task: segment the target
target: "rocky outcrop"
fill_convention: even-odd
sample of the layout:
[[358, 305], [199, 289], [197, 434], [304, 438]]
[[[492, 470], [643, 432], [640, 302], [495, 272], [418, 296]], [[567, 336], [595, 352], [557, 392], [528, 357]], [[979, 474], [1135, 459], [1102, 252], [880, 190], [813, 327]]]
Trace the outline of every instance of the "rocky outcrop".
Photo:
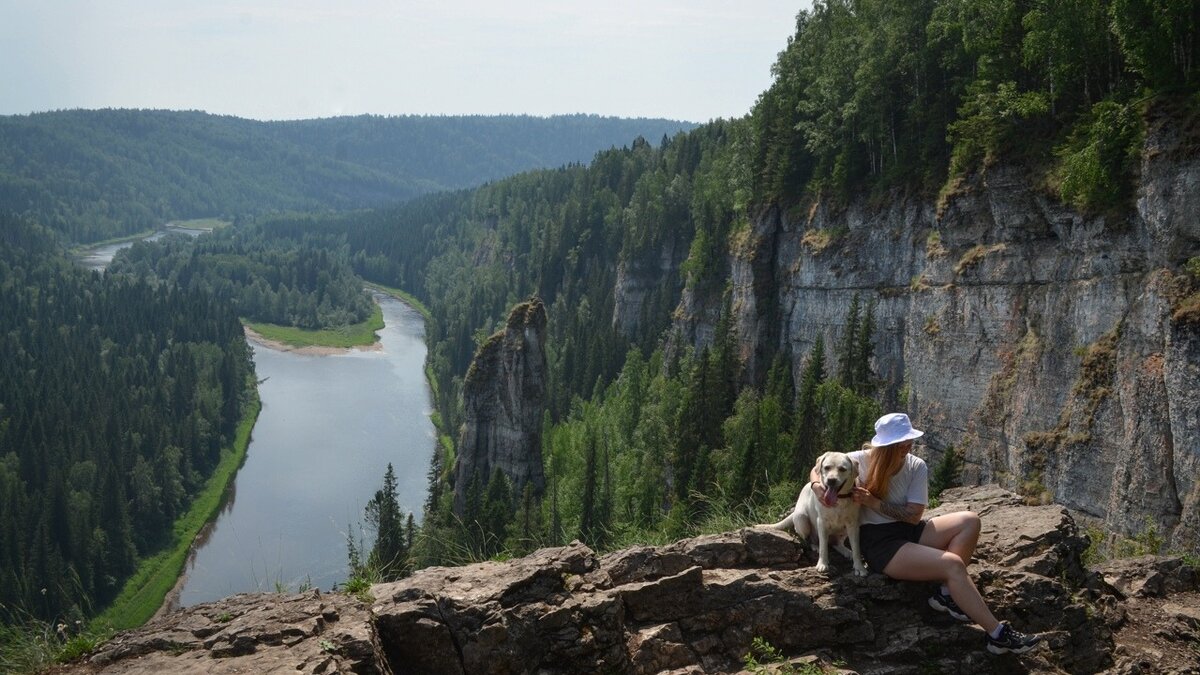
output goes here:
[[542, 301], [534, 298], [513, 307], [504, 328], [494, 334], [479, 348], [462, 385], [465, 419], [454, 472], [454, 510], [462, 515], [472, 482], [478, 480], [482, 491], [497, 468], [512, 482], [517, 495], [529, 484], [537, 495], [545, 489], [541, 449], [541, 428], [546, 395], [546, 357], [544, 348], [547, 317]]
[[[940, 200], [898, 192], [881, 201], [855, 200], [848, 206], [768, 207], [759, 212], [731, 255], [731, 303], [747, 380], [762, 378], [765, 357], [778, 349], [791, 356], [797, 378], [816, 337], [837, 345], [853, 295], [875, 307], [875, 371], [889, 386], [884, 405], [903, 407], [925, 431], [932, 463], [951, 445], [966, 454], [966, 483], [1000, 483], [1036, 501], [1056, 501], [1101, 520], [1109, 530], [1132, 535], [1153, 526], [1175, 549], [1200, 550], [1200, 328], [1173, 315], [1183, 281], [1182, 264], [1200, 251], [1200, 154], [1176, 121], [1169, 123], [1150, 115], [1135, 212], [1125, 217], [1083, 215], [1046, 195], [1022, 167], [995, 165], [954, 185]], [[718, 309], [716, 299], [684, 295], [674, 325], [685, 341], [700, 345], [710, 340]]]
[[598, 555], [581, 544], [542, 550], [520, 560], [421, 570], [404, 581], [373, 586], [371, 610], [349, 597], [326, 594], [236, 596], [226, 601], [194, 607], [118, 637], [69, 672], [138, 673], [179, 672], [540, 673], [726, 673], [739, 671], [755, 638], [764, 640], [791, 659], [861, 673], [1198, 673], [1194, 649], [1200, 636], [1198, 571], [1175, 558], [1123, 560], [1089, 572], [1080, 561], [1088, 541], [1062, 506], [1025, 506], [1021, 498], [997, 487], [950, 491], [938, 512], [969, 508], [981, 514], [984, 527], [972, 573], [993, 610], [1020, 629], [1044, 634], [1046, 646], [1025, 656], [992, 656], [983, 649], [983, 633], [927, 608], [928, 585], [896, 582], [876, 573], [861, 579], [838, 557], [834, 575], [818, 574], [811, 549], [781, 532], [757, 528]]
[[194, 606], [168, 614], [135, 631], [124, 633], [104, 644], [95, 654], [63, 672], [98, 673], [129, 675], [269, 673], [357, 673], [375, 675], [392, 675], [367, 606], [350, 596], [312, 591], [295, 595], [263, 594], [239, 594], [218, 602]]

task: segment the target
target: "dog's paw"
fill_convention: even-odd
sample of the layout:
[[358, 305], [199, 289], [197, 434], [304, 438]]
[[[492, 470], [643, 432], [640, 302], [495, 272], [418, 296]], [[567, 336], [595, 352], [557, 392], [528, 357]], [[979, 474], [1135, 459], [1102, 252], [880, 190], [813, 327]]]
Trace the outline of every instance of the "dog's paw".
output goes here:
[[854, 566], [854, 575], [861, 577], [866, 577], [869, 573], [865, 566], [858, 564]]
[[818, 561], [816, 568], [817, 572], [825, 573], [829, 572], [833, 567], [827, 563], [823, 561]]

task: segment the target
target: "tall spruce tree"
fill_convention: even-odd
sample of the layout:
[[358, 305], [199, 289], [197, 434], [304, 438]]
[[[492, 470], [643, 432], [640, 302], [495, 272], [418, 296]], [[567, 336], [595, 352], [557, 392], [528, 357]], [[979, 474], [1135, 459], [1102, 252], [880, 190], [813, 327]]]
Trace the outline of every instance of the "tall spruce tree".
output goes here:
[[802, 375], [796, 402], [792, 472], [794, 478], [798, 480], [806, 479], [821, 447], [822, 425], [822, 417], [818, 397], [819, 388], [826, 379], [824, 342], [822, 337], [818, 335], [808, 356]]
[[873, 300], [867, 304], [859, 320], [855, 340], [854, 359], [852, 369], [853, 374], [851, 389], [860, 395], [867, 396], [873, 395], [877, 387], [876, 378], [871, 362], [874, 355], [874, 333], [875, 327], [874, 314], [875, 304]]
[[394, 580], [406, 575], [407, 556], [408, 552], [404, 518], [398, 503], [397, 482], [393, 466], [389, 463], [385, 473], [382, 488], [376, 492], [365, 508], [365, 519], [376, 532], [375, 542], [369, 557], [369, 563], [383, 580]]
[[837, 351], [838, 373], [838, 380], [844, 388], [853, 390], [858, 364], [860, 311], [861, 307], [859, 294], [856, 292], [853, 296], [847, 313], [842, 335]]

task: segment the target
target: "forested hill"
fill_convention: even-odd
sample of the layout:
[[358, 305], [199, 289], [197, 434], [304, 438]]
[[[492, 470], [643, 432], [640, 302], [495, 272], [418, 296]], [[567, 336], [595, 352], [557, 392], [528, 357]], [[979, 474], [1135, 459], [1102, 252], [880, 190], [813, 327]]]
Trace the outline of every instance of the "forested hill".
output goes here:
[[[1200, 268], [1194, 210], [1200, 167], [1200, 7], [1195, 3], [932, 0], [824, 0], [800, 14], [768, 88], [745, 119], [717, 121], [668, 139], [600, 153], [591, 165], [524, 174], [474, 190], [423, 197], [391, 210], [336, 219], [272, 221], [264, 230], [295, 241], [314, 236], [348, 248], [357, 273], [417, 294], [432, 310], [430, 368], [446, 437], [436, 456], [418, 564], [447, 561], [463, 550], [489, 555], [579, 538], [593, 546], [681, 537], [719, 516], [785, 504], [822, 450], [857, 448], [882, 406], [910, 411], [923, 425], [944, 479], [957, 479], [956, 445], [973, 475], [1091, 509], [1115, 530], [1130, 533], [1148, 516], [1181, 547], [1197, 545], [1177, 514], [1200, 519], [1192, 458], [1169, 467], [1161, 452], [1172, 440], [1097, 427], [1096, 419], [1122, 420], [1109, 393], [1138, 389], [1125, 374], [1162, 371], [1188, 385], [1160, 385], [1170, 406], [1139, 398], [1136, 416], [1192, 408], [1188, 345], [1197, 343], [1185, 308], [1200, 306]], [[473, 354], [504, 321], [510, 308], [533, 294], [547, 307], [547, 414], [541, 440], [547, 483], [545, 495], [514, 495], [502, 474], [479, 475], [462, 514], [452, 511], [454, 439], [465, 417], [460, 391]], [[1112, 482], [1110, 467], [1127, 465], [1162, 470]], [[1166, 367], [1117, 360], [1151, 352], [1170, 354]], [[1176, 448], [1196, 437], [1186, 423], [1167, 421]], [[1155, 280], [1177, 290], [1165, 295], [1136, 295]], [[1121, 324], [1122, 316], [1148, 316], [1146, 328]], [[1136, 447], [1149, 461], [1113, 450]]]
[[41, 618], [60, 617], [69, 624], [86, 618], [112, 600], [141, 561], [177, 544], [176, 518], [187, 511], [227, 451], [253, 397], [253, 364], [233, 305], [210, 294], [175, 285], [153, 284], [123, 275], [97, 275], [63, 258], [51, 234], [36, 225], [0, 212], [0, 404], [0, 611], [0, 626], [28, 615]]
[[474, 185], [529, 169], [589, 161], [598, 150], [630, 144], [638, 136], [655, 139], [695, 126], [685, 122], [576, 115], [544, 118], [526, 116], [404, 117], [359, 116], [317, 120], [262, 122], [195, 111], [107, 110], [62, 111], [0, 118], [0, 209], [28, 215], [74, 242], [91, 242], [146, 230], [171, 219], [257, 214], [282, 210], [352, 209], [397, 202], [422, 193]]

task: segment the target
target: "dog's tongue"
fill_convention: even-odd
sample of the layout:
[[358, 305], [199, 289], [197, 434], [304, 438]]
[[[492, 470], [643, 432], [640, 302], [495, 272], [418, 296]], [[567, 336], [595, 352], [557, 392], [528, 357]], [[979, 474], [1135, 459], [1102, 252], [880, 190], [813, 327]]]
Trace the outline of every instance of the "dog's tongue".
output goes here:
[[831, 507], [836, 506], [838, 499], [837, 491], [827, 487], [824, 493], [823, 502], [826, 506]]

